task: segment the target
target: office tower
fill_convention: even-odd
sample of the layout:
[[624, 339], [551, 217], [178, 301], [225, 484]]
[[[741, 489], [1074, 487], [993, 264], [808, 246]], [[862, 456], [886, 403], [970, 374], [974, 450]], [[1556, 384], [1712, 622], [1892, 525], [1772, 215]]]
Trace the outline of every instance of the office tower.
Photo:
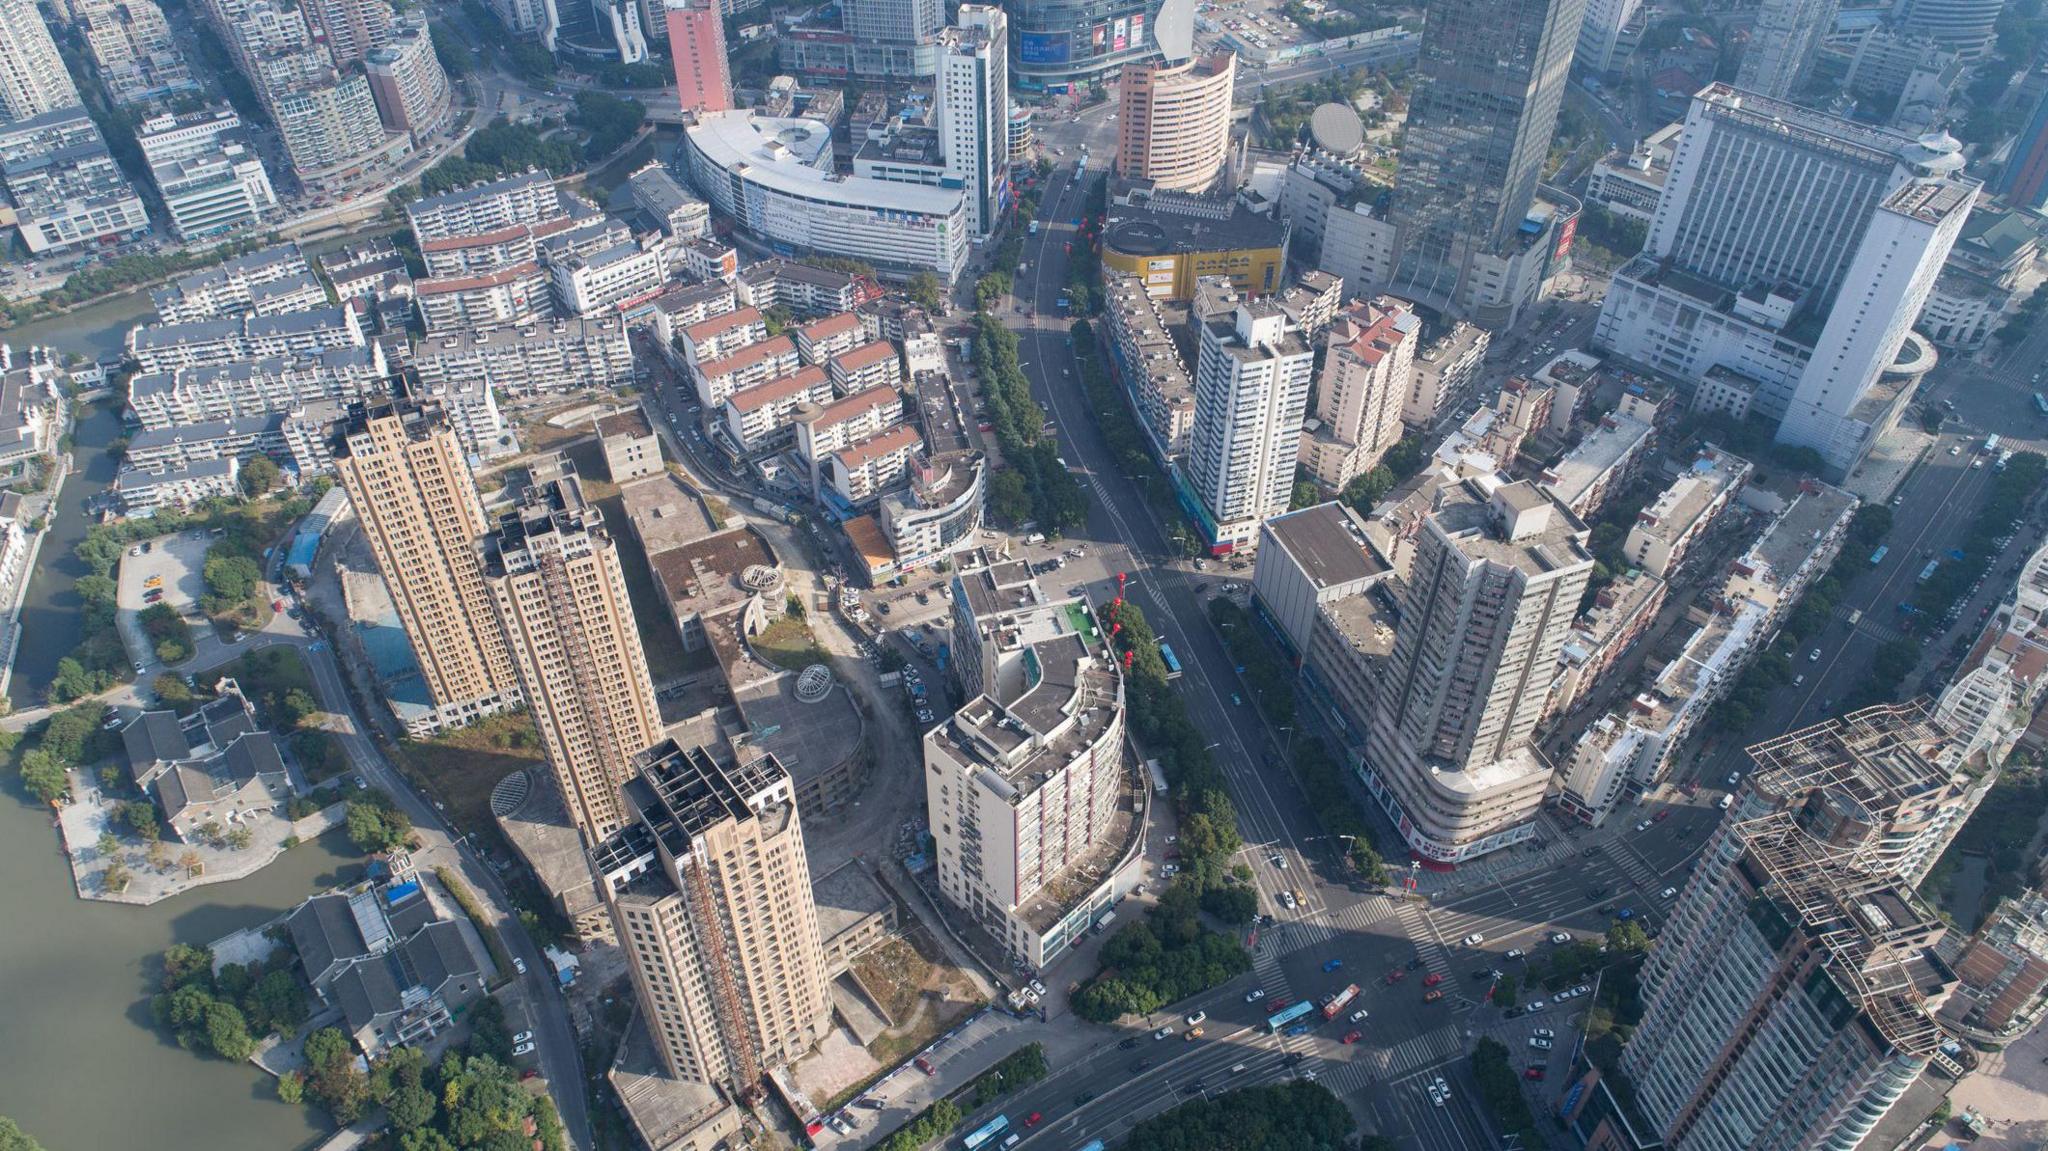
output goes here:
[[958, 672], [973, 693], [963, 708], [924, 736], [925, 783], [940, 891], [990, 933], [1014, 960], [1040, 972], [1066, 954], [1112, 904], [1114, 864], [1135, 829], [1119, 803], [1128, 785], [1121, 752], [1125, 720], [1121, 670], [1115, 653], [1082, 604], [1048, 598], [1023, 563], [973, 554], [955, 578], [954, 635], [963, 655]]
[[764, 1068], [792, 1060], [808, 1051], [828, 1031], [830, 1016], [820, 935], [791, 776], [772, 755], [740, 765], [722, 764], [703, 748], [683, 748], [670, 738], [636, 756], [624, 793], [630, 820], [592, 853], [650, 1030], [667, 1071], [678, 1079], [717, 1084], [744, 1098], [754, 1097]]
[[1699, 382], [1714, 372], [1740, 394], [1737, 413], [1781, 420], [1778, 441], [1820, 451], [1828, 479], [1846, 475], [1897, 413], [1913, 382], [1934, 361], [1931, 348], [1909, 332], [1968, 213], [1978, 185], [1960, 177], [1960, 146], [1945, 136], [1922, 137], [1855, 123], [1716, 83], [1695, 96], [1643, 252], [1617, 273], [1602, 308], [1595, 344], [1657, 370]]
[[1805, 833], [1792, 813], [1780, 813], [1729, 828], [1738, 849], [1728, 858], [1703, 858], [1644, 967], [1641, 980], [1645, 1013], [1620, 1058], [1642, 1113], [1668, 1147], [1759, 1151], [1854, 1151], [1918, 1077], [1948, 1037], [1931, 1016], [1955, 978], [1932, 950], [1945, 929], [1903, 880], [1858, 868], [1839, 851]]
[[1200, 58], [1174, 62], [1155, 61], [1125, 65], [1119, 97], [1117, 173], [1127, 178], [1152, 180], [1158, 188], [1205, 193], [1216, 184], [1228, 161], [1236, 55], [1227, 51]]
[[2006, 7], [2006, 0], [1895, 0], [1892, 13], [1895, 26], [1908, 35], [1925, 37], [1954, 52], [1964, 61], [1973, 61], [1988, 55], [1997, 37], [1997, 20]]
[[1790, 98], [1810, 69], [1825, 34], [1835, 20], [1835, 0], [1764, 0], [1759, 10], [1756, 24], [1743, 54], [1735, 86], [1742, 91], [1778, 99]]
[[337, 66], [345, 66], [366, 56], [373, 50], [389, 43], [395, 16], [386, 0], [309, 0], [308, 6], [313, 20], [324, 32], [327, 45]]
[[665, 19], [682, 108], [702, 112], [723, 111], [733, 109], [729, 68], [725, 49], [722, 19], [716, 0], [665, 0]]
[[1202, 323], [1195, 386], [1195, 414], [1186, 466], [1213, 549], [1228, 550], [1251, 543], [1262, 520], [1287, 510], [1312, 372], [1313, 353], [1273, 300], [1239, 302], [1233, 313], [1215, 316]]
[[382, 124], [388, 131], [408, 134], [418, 146], [447, 125], [452, 108], [451, 85], [433, 46], [427, 27], [422, 24], [405, 24], [392, 27], [385, 43], [365, 53], [364, 68]]
[[986, 237], [995, 230], [1009, 201], [1008, 164], [1006, 151], [1008, 71], [1007, 19], [1000, 7], [964, 3], [956, 14], [957, 26], [940, 32], [935, 117], [947, 175], [961, 180], [975, 237]]
[[1421, 322], [1406, 302], [1384, 296], [1355, 304], [1337, 318], [1327, 333], [1324, 367], [1318, 382], [1314, 415], [1317, 426], [1302, 433], [1300, 464], [1319, 485], [1330, 491], [1341, 491], [1354, 477], [1372, 469], [1402, 435], [1402, 408], [1413, 376], [1415, 356], [1421, 336]]
[[1169, 27], [1186, 26], [1179, 49], [1168, 48], [1167, 55], [1178, 60], [1191, 54], [1185, 44], [1192, 32], [1194, 0], [1016, 0], [1007, 7], [1013, 32], [1018, 89], [1026, 91], [1062, 90], [1061, 85], [1101, 83], [1111, 79], [1125, 64], [1151, 57], [1159, 51], [1151, 36], [1169, 39]]
[[78, 105], [81, 100], [34, 0], [0, 0], [0, 121], [24, 121], [61, 108]]
[[2043, 93], [2015, 140], [1994, 190], [2010, 207], [2040, 210], [2048, 207], [2048, 93]]
[[1955, 741], [1936, 724], [1925, 697], [1905, 703], [1873, 705], [1748, 747], [1755, 768], [1735, 807], [1736, 818], [1746, 819], [1777, 811], [1792, 812], [1805, 832], [1839, 850], [1857, 867], [1917, 884], [1926, 876], [1983, 794], [1961, 768]]
[[1570, 511], [1530, 484], [1483, 477], [1446, 482], [1413, 530], [1415, 552], [1399, 594], [1400, 612], [1391, 655], [1378, 666], [1366, 780], [1413, 850], [1425, 860], [1454, 864], [1528, 838], [1552, 770], [1528, 742], [1544, 709], [1559, 656], [1595, 563], [1585, 544], [1589, 529]]
[[475, 546], [488, 527], [473, 479], [447, 414], [441, 405], [402, 395], [393, 400], [353, 405], [330, 445], [337, 471], [368, 539], [416, 657], [436, 726], [453, 726], [500, 709], [518, 699], [516, 679]]
[[1416, 91], [1411, 108], [1389, 217], [1398, 230], [1397, 290], [1414, 298], [1449, 301], [1476, 310], [1487, 305], [1508, 307], [1510, 320], [1519, 302], [1479, 289], [1478, 280], [1527, 280], [1500, 266], [1548, 255], [1526, 244], [1523, 230], [1552, 137], [1586, 0], [1433, 0], [1428, 6]]
[[1615, 51], [1622, 32], [1634, 18], [1640, 6], [1640, 0], [1588, 0], [1578, 36], [1574, 60], [1577, 65], [1591, 72], [1602, 73], [1615, 69]]
[[587, 504], [572, 466], [564, 458], [535, 469], [532, 483], [481, 544], [483, 572], [525, 700], [540, 731], [543, 747], [573, 824], [594, 844], [617, 830], [626, 819], [619, 793], [634, 756], [659, 741], [662, 725], [616, 547], [597, 509]]
[[856, 76], [930, 76], [937, 70], [937, 36], [945, 21], [945, 7], [941, 0], [846, 0], [840, 5], [844, 31], [851, 35], [852, 71]]

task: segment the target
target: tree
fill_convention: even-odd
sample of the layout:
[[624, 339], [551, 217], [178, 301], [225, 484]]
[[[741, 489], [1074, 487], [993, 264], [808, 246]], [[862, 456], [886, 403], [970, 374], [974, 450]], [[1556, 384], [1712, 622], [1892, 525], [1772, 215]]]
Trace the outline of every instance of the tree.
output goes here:
[[254, 560], [244, 556], [216, 555], [210, 554], [203, 567], [203, 577], [210, 591], [221, 600], [236, 603], [249, 598], [261, 577], [260, 568]]
[[1203, 910], [1221, 921], [1231, 924], [1242, 924], [1250, 921], [1257, 912], [1257, 898], [1255, 893], [1247, 887], [1232, 885], [1215, 887], [1203, 893], [1201, 903]]
[[81, 766], [100, 756], [102, 746], [101, 727], [108, 715], [107, 705], [97, 702], [87, 702], [65, 710], [50, 718], [46, 723], [38, 746], [66, 766]]
[[41, 748], [35, 748], [21, 756], [20, 774], [24, 785], [30, 793], [43, 803], [54, 804], [68, 792], [68, 777], [64, 768], [53, 755]]
[[412, 826], [408, 817], [393, 806], [387, 796], [379, 793], [373, 796], [351, 799], [348, 803], [346, 821], [351, 841], [361, 850], [368, 852], [389, 851], [404, 844], [410, 837]]
[[294, 688], [287, 692], [278, 710], [278, 725], [285, 730], [296, 730], [305, 719], [319, 710], [316, 702], [308, 692], [299, 688]]
[[0, 1116], [0, 1151], [44, 1151], [43, 1147], [32, 1137], [22, 1130], [16, 1122], [4, 1116]]
[[147, 800], [130, 800], [122, 803], [116, 810], [116, 818], [127, 825], [147, 843], [156, 843], [161, 834], [155, 807]]
[[256, 1044], [249, 1032], [245, 1017], [239, 1009], [230, 1003], [215, 1001], [207, 1008], [205, 1021], [208, 1042], [216, 1054], [233, 1061], [245, 1060], [254, 1052]]
[[202, 859], [195, 849], [188, 848], [178, 857], [178, 866], [188, 877], [197, 876], [203, 869], [203, 863]]
[[233, 850], [246, 850], [253, 844], [253, 833], [250, 828], [245, 825], [238, 825], [228, 831], [225, 837], [226, 846]]
[[1633, 919], [1614, 923], [1606, 933], [1607, 943], [1611, 950], [1626, 954], [1637, 954], [1647, 949], [1649, 945], [1648, 936], [1640, 924]]
[[100, 883], [103, 891], [117, 894], [125, 891], [132, 880], [132, 875], [127, 865], [117, 856], [109, 861], [107, 868], [102, 873]]
[[289, 968], [280, 968], [261, 975], [242, 997], [242, 1005], [254, 1028], [263, 1033], [276, 1032], [288, 1035], [306, 1020], [308, 1013], [305, 993]]
[[253, 498], [263, 495], [275, 487], [281, 474], [277, 465], [267, 456], [256, 454], [240, 465], [238, 480], [241, 489], [245, 496]]
[[355, 1066], [353, 1053], [348, 1039], [339, 1029], [328, 1027], [314, 1031], [305, 1041], [304, 1051], [310, 1074], [307, 1094], [343, 1125], [352, 1123], [361, 1116], [369, 1100], [368, 1078]]
[[288, 1071], [278, 1078], [276, 1088], [280, 1101], [294, 1106], [300, 1103], [304, 1100], [305, 1082], [303, 1075], [297, 1071]]
[[988, 512], [998, 523], [1014, 527], [1031, 519], [1031, 504], [1028, 486], [1022, 474], [1014, 468], [1004, 467], [990, 478], [988, 492]]
[[433, 1095], [416, 1082], [398, 1087], [385, 1104], [394, 1129], [404, 1133], [423, 1127], [434, 1118], [436, 1111], [436, 1102]]
[[173, 673], [165, 673], [157, 676], [151, 683], [151, 688], [162, 703], [174, 709], [181, 709], [185, 706], [194, 702], [195, 698], [189, 686], [180, 675]]
[[912, 301], [931, 312], [938, 312], [943, 309], [945, 297], [943, 285], [936, 275], [929, 268], [914, 275], [906, 286], [906, 291]]

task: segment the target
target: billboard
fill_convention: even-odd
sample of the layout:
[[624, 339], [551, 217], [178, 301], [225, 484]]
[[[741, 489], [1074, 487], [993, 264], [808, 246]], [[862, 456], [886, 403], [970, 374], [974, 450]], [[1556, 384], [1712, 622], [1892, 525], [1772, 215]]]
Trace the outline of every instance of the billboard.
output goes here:
[[1093, 54], [1098, 56], [1104, 54], [1108, 40], [1108, 24], [1098, 24], [1092, 29], [1093, 43]]
[[1553, 262], [1561, 261], [1569, 255], [1576, 234], [1577, 214], [1572, 214], [1565, 219], [1559, 229], [1556, 244], [1551, 257]]
[[1114, 51], [1123, 51], [1129, 46], [1129, 34], [1128, 19], [1119, 18], [1114, 21], [1113, 30], [1112, 47]]
[[1141, 48], [1145, 47], [1144, 34], [1145, 17], [1142, 12], [1131, 16], [1129, 20], [1129, 37], [1131, 46]]
[[1051, 33], [1021, 33], [1020, 38], [1020, 55], [1023, 62], [1033, 64], [1060, 64], [1068, 62], [1070, 55], [1069, 33], [1064, 32]]

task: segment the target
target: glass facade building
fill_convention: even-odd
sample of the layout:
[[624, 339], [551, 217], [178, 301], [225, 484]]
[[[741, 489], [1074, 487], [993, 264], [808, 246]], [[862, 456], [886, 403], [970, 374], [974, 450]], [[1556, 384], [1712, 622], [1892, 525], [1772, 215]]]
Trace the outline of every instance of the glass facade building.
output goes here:
[[1125, 64], [1141, 61], [1158, 54], [1152, 32], [1161, 0], [1019, 0], [1004, 6], [1009, 14], [1011, 43], [1010, 65], [1016, 88], [1033, 91], [1066, 92], [1072, 84], [1099, 83], [1118, 73]]

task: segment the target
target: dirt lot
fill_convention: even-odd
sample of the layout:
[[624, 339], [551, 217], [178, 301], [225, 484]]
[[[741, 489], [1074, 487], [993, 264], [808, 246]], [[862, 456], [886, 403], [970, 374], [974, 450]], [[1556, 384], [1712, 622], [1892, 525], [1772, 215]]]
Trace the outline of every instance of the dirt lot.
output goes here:
[[932, 1039], [983, 1002], [970, 979], [942, 961], [944, 952], [921, 926], [863, 955], [853, 964], [864, 987], [885, 1000], [881, 1004], [894, 1024], [868, 1050], [881, 1067], [891, 1066]]
[[460, 830], [489, 834], [494, 827], [489, 808], [490, 791], [508, 774], [536, 763], [542, 755], [538, 734], [530, 717], [524, 712], [493, 717], [426, 741], [404, 740], [399, 745], [398, 756], [401, 768], [414, 780], [422, 782]]
[[832, 663], [828, 654], [821, 648], [804, 620], [784, 615], [752, 638], [753, 648], [765, 659], [789, 670], [800, 670], [814, 663]]

